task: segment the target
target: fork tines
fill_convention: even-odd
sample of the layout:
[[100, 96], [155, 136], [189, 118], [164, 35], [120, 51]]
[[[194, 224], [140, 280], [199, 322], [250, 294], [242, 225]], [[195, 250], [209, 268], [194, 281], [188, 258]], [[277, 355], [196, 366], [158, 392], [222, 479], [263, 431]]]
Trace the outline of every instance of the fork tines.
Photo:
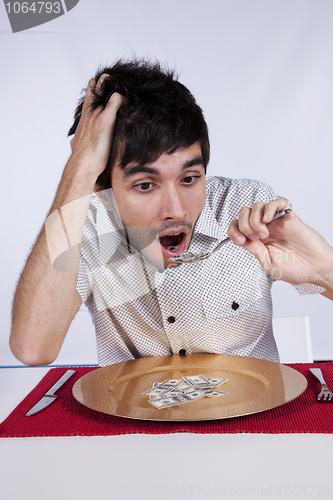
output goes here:
[[310, 368], [311, 373], [315, 376], [320, 383], [321, 385], [321, 392], [318, 394], [317, 399], [318, 401], [329, 402], [332, 400], [333, 394], [328, 388], [322, 372], [320, 368]]
[[327, 387], [323, 387], [320, 393], [318, 394], [317, 399], [318, 401], [322, 401], [326, 402], [326, 401], [330, 402], [332, 399], [333, 395], [329, 390]]

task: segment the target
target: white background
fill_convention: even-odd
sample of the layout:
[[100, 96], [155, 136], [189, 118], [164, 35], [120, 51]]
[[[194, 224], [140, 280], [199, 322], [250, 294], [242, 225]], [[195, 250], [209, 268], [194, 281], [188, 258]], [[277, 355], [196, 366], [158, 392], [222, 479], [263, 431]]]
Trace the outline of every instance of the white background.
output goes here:
[[[277, 194], [289, 198], [299, 216], [333, 244], [332, 211], [333, 54], [333, 2], [329, 0], [108, 0], [80, 0], [79, 4], [67, 14], [51, 22], [24, 32], [12, 35], [4, 4], [0, 3], [1, 108], [1, 144], [0, 153], [2, 186], [1, 207], [2, 234], [1, 259], [0, 365], [19, 364], [11, 355], [8, 347], [11, 301], [17, 279], [51, 203], [70, 150], [66, 136], [80, 92], [100, 64], [112, 63], [117, 58], [134, 56], [155, 58], [177, 68], [182, 82], [189, 87], [203, 109], [209, 126], [212, 152], [208, 174], [239, 178], [245, 177], [261, 180], [271, 185]], [[290, 284], [278, 283], [274, 285], [274, 316], [310, 316], [314, 359], [333, 359], [332, 302], [321, 296], [300, 297]], [[81, 313], [76, 321], [78, 343], [82, 324], [89, 324], [88, 313]]]

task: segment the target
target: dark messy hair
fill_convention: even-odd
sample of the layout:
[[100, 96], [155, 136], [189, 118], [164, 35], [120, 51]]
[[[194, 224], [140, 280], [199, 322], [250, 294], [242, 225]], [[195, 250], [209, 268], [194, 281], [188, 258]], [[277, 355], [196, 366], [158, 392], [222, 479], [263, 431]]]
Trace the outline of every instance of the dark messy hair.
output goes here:
[[[178, 81], [178, 77], [173, 70], [161, 67], [160, 63], [134, 59], [130, 61], [119, 60], [111, 67], [99, 68], [95, 76], [96, 84], [103, 73], [111, 76], [104, 79], [98, 89], [93, 91], [94, 99], [91, 106], [92, 110], [105, 106], [112, 94], [118, 92], [127, 98], [127, 104], [122, 106], [118, 111], [112, 147], [108, 164], [97, 180], [98, 185], [106, 189], [111, 186], [111, 170], [118, 152], [120, 155], [120, 168], [124, 168], [129, 163], [135, 161], [142, 165], [156, 161], [162, 153], [171, 154], [179, 149], [188, 148], [199, 140], [205, 169], [209, 161], [210, 149], [207, 126], [201, 109], [188, 89]], [[74, 134], [80, 120], [84, 96], [79, 102], [75, 112], [74, 122], [68, 133], [69, 136]]]

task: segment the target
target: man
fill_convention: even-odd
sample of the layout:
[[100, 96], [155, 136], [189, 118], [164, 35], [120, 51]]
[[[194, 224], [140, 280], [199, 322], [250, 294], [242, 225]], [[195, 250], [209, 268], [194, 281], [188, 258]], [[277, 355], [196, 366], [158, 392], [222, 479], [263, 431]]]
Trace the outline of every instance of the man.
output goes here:
[[[71, 142], [72, 153], [66, 166], [46, 223], [28, 259], [17, 288], [13, 308], [13, 320], [10, 345], [15, 356], [27, 365], [47, 364], [55, 360], [72, 320], [83, 302], [88, 306], [95, 325], [99, 363], [103, 365], [143, 356], [199, 352], [212, 352], [252, 356], [278, 361], [278, 354], [272, 332], [271, 320], [272, 314], [270, 288], [275, 278], [294, 284], [301, 293], [321, 293], [333, 299], [333, 250], [324, 239], [307, 226], [292, 212], [272, 222], [275, 213], [290, 207], [287, 201], [276, 197], [269, 187], [255, 181], [205, 177], [209, 156], [209, 143], [206, 123], [201, 110], [188, 90], [178, 82], [172, 72], [162, 70], [159, 65], [138, 61], [120, 62], [99, 72], [89, 83], [84, 101], [79, 104], [69, 135], [75, 134]], [[211, 251], [228, 234], [232, 241], [204, 262], [177, 265], [169, 259], [189, 249], [193, 252]]]

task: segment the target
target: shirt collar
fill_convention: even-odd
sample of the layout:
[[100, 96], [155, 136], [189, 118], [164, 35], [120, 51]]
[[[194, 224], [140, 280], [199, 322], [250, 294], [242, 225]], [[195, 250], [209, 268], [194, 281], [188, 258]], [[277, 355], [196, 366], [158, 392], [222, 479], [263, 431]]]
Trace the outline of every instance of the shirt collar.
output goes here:
[[105, 263], [114, 255], [120, 245], [125, 245], [124, 234], [124, 230], [123, 226], [117, 230], [116, 221], [113, 221], [113, 212], [106, 209], [104, 205], [94, 193], [92, 196], [92, 203], [96, 210], [96, 229], [101, 261]]
[[227, 235], [227, 228], [223, 228], [216, 220], [216, 214], [210, 206], [209, 199], [206, 197], [205, 205], [199, 217], [195, 226], [194, 234], [202, 234], [211, 238], [218, 240], [224, 239]]

